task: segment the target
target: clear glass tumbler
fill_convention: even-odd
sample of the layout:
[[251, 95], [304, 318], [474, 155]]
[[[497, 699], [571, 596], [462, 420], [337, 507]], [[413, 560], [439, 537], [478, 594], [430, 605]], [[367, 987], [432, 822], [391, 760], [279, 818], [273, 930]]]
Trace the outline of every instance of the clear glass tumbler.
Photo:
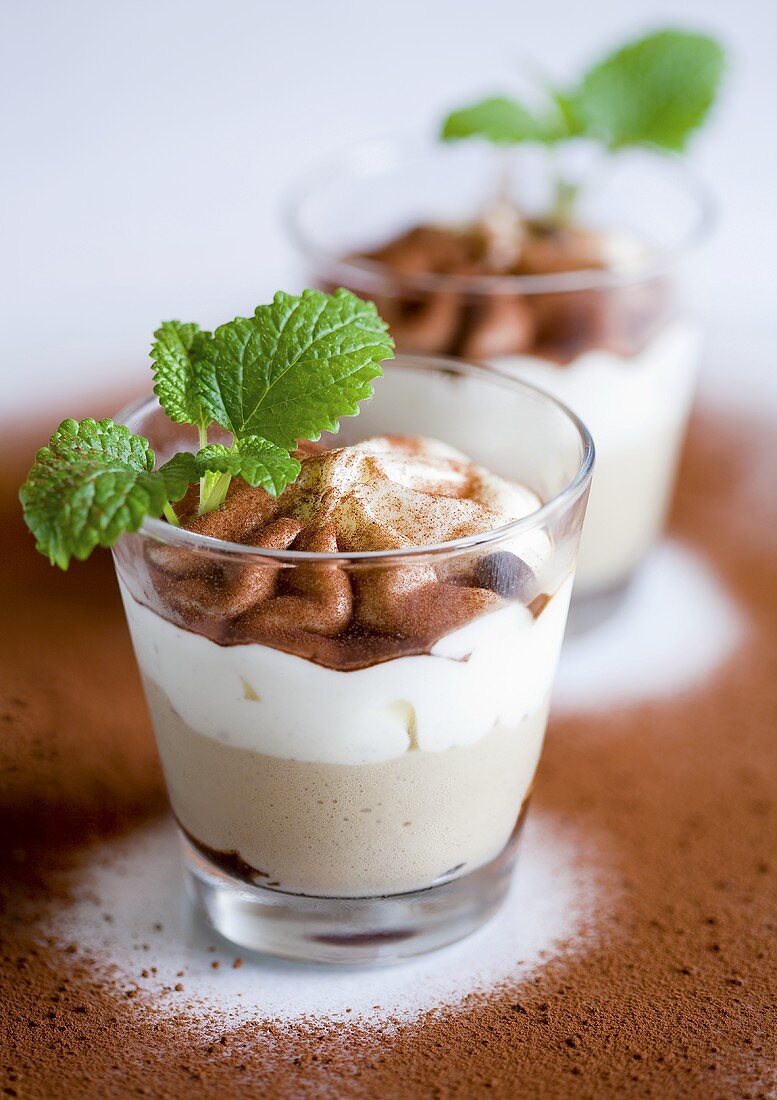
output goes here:
[[[591, 164], [592, 149], [573, 147], [567, 154], [525, 147], [507, 151], [476, 143], [448, 144], [409, 139], [372, 141], [356, 145], [311, 171], [298, 188], [289, 207], [289, 226], [306, 264], [306, 278], [325, 288], [342, 285], [376, 302], [401, 352], [453, 355], [490, 363], [553, 394], [584, 419], [597, 447], [597, 468], [580, 549], [572, 619], [577, 627], [599, 621], [617, 607], [631, 577], [663, 530], [694, 392], [700, 344], [700, 331], [681, 300], [680, 263], [707, 232], [711, 215], [708, 195], [677, 160], [643, 151], [627, 153]], [[587, 264], [584, 237], [551, 228], [527, 245], [519, 263], [533, 273], [488, 273], [473, 262], [464, 274], [449, 245], [417, 227], [463, 228], [496, 219], [496, 241], [504, 232], [505, 205], [539, 224], [553, 206], [559, 168], [571, 179], [583, 179], [576, 222], [604, 240], [604, 267]]]
[[[593, 462], [593, 446], [585, 427], [556, 400], [501, 373], [452, 360], [400, 357], [376, 384], [376, 393], [329, 443], [339, 445], [382, 434], [421, 435], [442, 440], [503, 477], [525, 484], [545, 502], [535, 513], [501, 528], [437, 545], [348, 554], [264, 549], [212, 539], [153, 519], [120, 540], [114, 551], [117, 574], [183, 848], [185, 877], [195, 905], [221, 934], [242, 946], [281, 957], [347, 963], [397, 960], [455, 941], [492, 915], [505, 895], [542, 745], [557, 657], [561, 645]], [[175, 450], [197, 445], [188, 428], [171, 424], [151, 398], [120, 413], [121, 421], [149, 438], [161, 462]], [[245, 594], [244, 611], [261, 598], [263, 614], [229, 619], [237, 591]]]

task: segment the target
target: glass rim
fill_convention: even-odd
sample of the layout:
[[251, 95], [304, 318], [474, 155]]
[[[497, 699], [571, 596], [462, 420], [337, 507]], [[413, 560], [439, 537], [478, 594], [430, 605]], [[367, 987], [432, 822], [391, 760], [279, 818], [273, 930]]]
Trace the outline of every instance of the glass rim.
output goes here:
[[[187, 549], [205, 551], [232, 558], [262, 559], [285, 565], [320, 564], [360, 565], [395, 564], [410, 559], [435, 558], [481, 548], [544, 525], [552, 517], [580, 498], [590, 482], [595, 458], [594, 442], [586, 426], [569, 407], [539, 387], [512, 377], [499, 367], [449, 357], [401, 354], [389, 362], [389, 369], [418, 369], [480, 379], [545, 402], [556, 407], [576, 431], [582, 446], [582, 455], [574, 475], [562, 489], [526, 516], [486, 531], [444, 542], [386, 550], [350, 552], [316, 552], [255, 547], [207, 536], [172, 525], [161, 519], [145, 518], [137, 532], [165, 545]], [[158, 397], [153, 394], [138, 398], [121, 409], [113, 419], [122, 425], [146, 408], [159, 407]]]
[[651, 250], [643, 261], [637, 261], [620, 268], [592, 268], [546, 274], [510, 274], [398, 273], [382, 261], [342, 256], [316, 243], [304, 227], [302, 213], [306, 203], [317, 194], [322, 186], [356, 174], [366, 178], [396, 167], [405, 167], [445, 147], [416, 132], [374, 137], [352, 143], [315, 161], [291, 188], [281, 210], [282, 220], [288, 235], [301, 254], [326, 269], [332, 280], [364, 289], [393, 286], [399, 289], [489, 295], [524, 295], [604, 289], [636, 285], [662, 275], [707, 238], [715, 222], [716, 206], [709, 188], [678, 154], [641, 148], [637, 152], [655, 162], [670, 166], [680, 186], [691, 199], [695, 212], [691, 227], [677, 243]]

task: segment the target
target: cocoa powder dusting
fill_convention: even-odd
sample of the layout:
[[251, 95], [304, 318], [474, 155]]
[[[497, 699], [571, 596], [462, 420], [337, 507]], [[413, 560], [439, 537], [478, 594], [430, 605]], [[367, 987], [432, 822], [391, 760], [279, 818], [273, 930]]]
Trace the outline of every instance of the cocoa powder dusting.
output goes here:
[[554, 719], [534, 802], [584, 835], [605, 832], [620, 881], [618, 894], [598, 917], [598, 935], [589, 946], [559, 950], [528, 980], [472, 995], [456, 1007], [443, 1006], [416, 1021], [369, 1025], [308, 1019], [292, 1025], [260, 1019], [203, 1040], [182, 979], [164, 995], [181, 1001], [179, 1017], [155, 1015], [148, 993], [110, 981], [91, 961], [88, 942], [59, 946], [45, 938], [45, 918], [68, 903], [68, 872], [88, 860], [92, 841], [122, 834], [161, 811], [165, 798], [108, 554], [61, 575], [35, 554], [15, 500], [16, 485], [42, 434], [31, 435], [22, 457], [5, 457], [0, 517], [4, 538], [0, 783], [0, 901], [0, 1095], [24, 1097], [389, 1097], [768, 1097], [775, 1087], [775, 761], [773, 742], [777, 695], [777, 642], [769, 632], [777, 607], [775, 495], [757, 484], [767, 466], [768, 427], [699, 416], [694, 422], [673, 523], [674, 532], [706, 556], [751, 618], [754, 627], [740, 652], [697, 690], [663, 700], [585, 717]]
[[[431, 561], [344, 569], [332, 564], [304, 564], [288, 570], [269, 560], [218, 560], [210, 553], [153, 542], [138, 546], [157, 597], [154, 609], [177, 625], [203, 635], [221, 645], [263, 644], [340, 671], [359, 669], [401, 656], [427, 653], [438, 640], [500, 604], [506, 578], [487, 568], [473, 576], [472, 554], [437, 562], [441, 577]], [[445, 542], [492, 530], [539, 507], [540, 499], [521, 487], [509, 485], [454, 451], [452, 455], [428, 440], [395, 436], [364, 439], [357, 445], [299, 453], [301, 471], [276, 499], [235, 477], [220, 509], [199, 515], [196, 492], [190, 490], [177, 508], [181, 525], [194, 533], [256, 548], [328, 554], [404, 549]], [[544, 583], [560, 584], [563, 578], [536, 577], [518, 555], [502, 552], [500, 559], [514, 562], [510, 597], [531, 606]], [[143, 603], [149, 596], [144, 591], [132, 593]], [[123, 574], [129, 585], [134, 571], [130, 566]]]

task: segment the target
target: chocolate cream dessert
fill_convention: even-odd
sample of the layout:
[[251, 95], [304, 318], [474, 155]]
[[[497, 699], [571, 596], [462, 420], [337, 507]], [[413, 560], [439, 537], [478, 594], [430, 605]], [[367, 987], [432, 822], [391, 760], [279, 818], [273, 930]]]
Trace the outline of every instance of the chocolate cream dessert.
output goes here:
[[[598, 460], [577, 564], [576, 595], [592, 595], [619, 588], [638, 565], [663, 527], [694, 390], [699, 346], [698, 330], [678, 312], [667, 275], [649, 274], [651, 257], [648, 247], [634, 237], [523, 216], [513, 203], [503, 200], [492, 202], [477, 221], [461, 225], [419, 225], [387, 242], [346, 258], [351, 286], [358, 291], [365, 271], [369, 271], [369, 297], [374, 298], [401, 352], [453, 355], [492, 363], [556, 396], [583, 419], [596, 441]], [[571, 283], [515, 283], [515, 277], [571, 277]]]
[[631, 237], [593, 231], [576, 224], [525, 218], [511, 201], [501, 200], [490, 203], [478, 220], [461, 226], [419, 225], [378, 247], [350, 257], [385, 265], [392, 276], [448, 275], [463, 279], [459, 293], [442, 283], [437, 292], [413, 297], [387, 295], [377, 300], [381, 314], [387, 319], [400, 350], [483, 359], [514, 355], [533, 355], [566, 367], [594, 347], [627, 357], [641, 351], [659, 326], [667, 295], [666, 281], [657, 279], [637, 287], [605, 288], [517, 295], [495, 285], [492, 293], [467, 293], [466, 277], [554, 276], [562, 274], [623, 269], [642, 261], [645, 249]]
[[222, 509], [198, 516], [192, 492], [177, 506], [182, 525], [191, 531], [251, 548], [237, 567], [218, 555], [150, 542], [146, 550], [149, 602], [118, 575], [176, 818], [189, 841], [214, 864], [256, 886], [292, 893], [326, 897], [367, 897], [419, 890], [474, 870], [498, 856], [514, 832], [530, 792], [544, 734], [551, 687], [571, 590], [571, 575], [553, 576], [553, 541], [543, 529], [519, 531], [495, 551], [427, 554], [399, 559], [272, 560], [255, 553], [263, 548], [326, 554], [413, 550], [492, 530], [535, 512], [542, 502], [529, 487], [507, 482], [434, 439], [380, 437], [328, 451], [306, 443], [300, 477], [276, 498], [235, 478]]

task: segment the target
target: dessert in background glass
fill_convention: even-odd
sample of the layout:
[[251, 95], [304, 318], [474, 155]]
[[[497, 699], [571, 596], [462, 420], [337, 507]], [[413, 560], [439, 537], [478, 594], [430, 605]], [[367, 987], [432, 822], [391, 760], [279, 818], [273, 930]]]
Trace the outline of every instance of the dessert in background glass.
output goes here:
[[[314, 279], [323, 287], [339, 283], [376, 302], [400, 351], [457, 355], [489, 363], [546, 390], [570, 406], [585, 421], [597, 444], [597, 465], [578, 562], [574, 607], [580, 623], [600, 619], [616, 604], [633, 573], [663, 529], [691, 405], [698, 364], [700, 334], [680, 295], [680, 263], [706, 230], [710, 215], [704, 191], [676, 160], [633, 149], [599, 167], [596, 183], [581, 195], [576, 223], [557, 230], [541, 216], [558, 197], [550, 193], [556, 177], [548, 171], [548, 157], [586, 159], [591, 150], [548, 150], [523, 145], [506, 151], [482, 144], [387, 140], [363, 143], [311, 174], [299, 190], [291, 207], [291, 227]], [[500, 194], [494, 184], [507, 171]]]
[[[299, 478], [276, 499], [234, 481], [223, 508], [188, 521], [186, 500], [177, 506], [183, 527], [148, 518], [138, 532], [124, 534], [114, 547], [116, 568], [182, 842], [187, 883], [196, 904], [217, 930], [238, 944], [279, 956], [346, 963], [396, 960], [457, 940], [483, 923], [504, 899], [545, 730], [551, 687], [564, 628], [593, 462], [593, 446], [585, 427], [556, 400], [499, 372], [449, 360], [403, 357], [382, 378], [377, 395], [320, 446], [305, 445]], [[125, 409], [120, 421], [149, 439], [160, 459], [196, 445], [196, 431], [170, 421], [152, 398]]]

